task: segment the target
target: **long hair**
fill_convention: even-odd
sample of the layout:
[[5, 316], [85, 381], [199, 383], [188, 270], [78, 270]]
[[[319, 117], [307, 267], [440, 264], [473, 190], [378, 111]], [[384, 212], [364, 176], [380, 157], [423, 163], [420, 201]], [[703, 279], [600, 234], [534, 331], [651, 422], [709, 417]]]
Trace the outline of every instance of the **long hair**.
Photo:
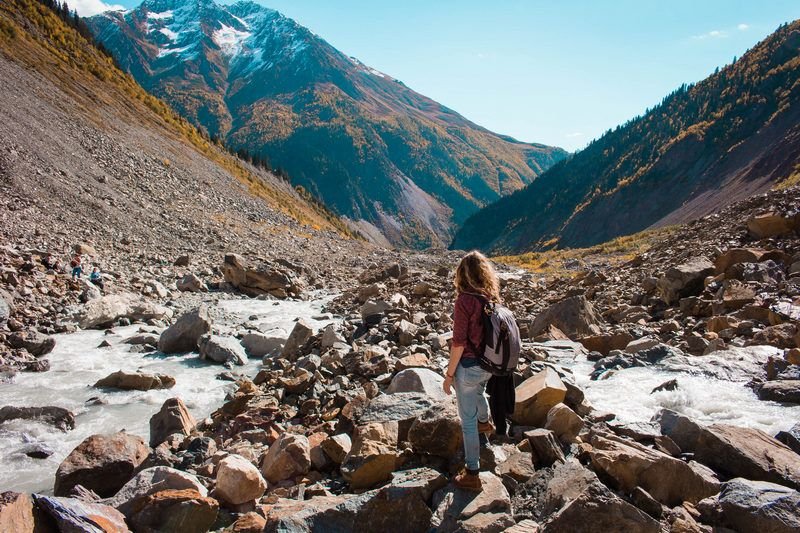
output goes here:
[[495, 271], [490, 261], [481, 253], [477, 251], [471, 251], [462, 258], [456, 270], [454, 281], [455, 287], [458, 293], [476, 293], [484, 295], [489, 299], [496, 302], [500, 302], [499, 280]]

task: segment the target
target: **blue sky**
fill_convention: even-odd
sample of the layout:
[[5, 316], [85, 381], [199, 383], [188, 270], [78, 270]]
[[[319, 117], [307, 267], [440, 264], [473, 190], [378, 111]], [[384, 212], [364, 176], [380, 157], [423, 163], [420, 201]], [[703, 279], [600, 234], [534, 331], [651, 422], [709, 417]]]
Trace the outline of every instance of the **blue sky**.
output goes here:
[[[547, 143], [575, 151], [607, 130], [643, 112], [682, 83], [698, 81], [746, 51], [782, 23], [800, 18], [800, 0], [603, 0], [564, 0], [560, 2], [539, 0], [405, 0], [401, 2], [374, 0], [257, 0], [302, 23], [336, 47], [494, 131], [526, 141]], [[98, 8], [102, 0], [76, 0], [70, 3], [85, 12]], [[139, 1], [117, 0], [112, 3], [132, 7]]]

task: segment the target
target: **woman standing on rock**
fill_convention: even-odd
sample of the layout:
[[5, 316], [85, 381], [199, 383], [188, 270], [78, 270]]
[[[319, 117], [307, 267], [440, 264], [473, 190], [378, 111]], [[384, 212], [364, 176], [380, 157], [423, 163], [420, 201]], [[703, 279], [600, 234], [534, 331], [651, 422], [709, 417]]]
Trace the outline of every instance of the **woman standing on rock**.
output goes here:
[[489, 407], [484, 392], [491, 373], [480, 367], [477, 356], [482, 345], [484, 332], [483, 317], [484, 304], [488, 301], [500, 302], [499, 281], [491, 264], [483, 254], [474, 251], [467, 254], [461, 261], [456, 271], [454, 282], [458, 296], [455, 302], [453, 336], [449, 363], [443, 389], [448, 396], [454, 383], [463, 435], [466, 471], [455, 478], [454, 482], [458, 487], [479, 492], [483, 488], [478, 474], [480, 467], [480, 433], [492, 433], [495, 427], [489, 422]]

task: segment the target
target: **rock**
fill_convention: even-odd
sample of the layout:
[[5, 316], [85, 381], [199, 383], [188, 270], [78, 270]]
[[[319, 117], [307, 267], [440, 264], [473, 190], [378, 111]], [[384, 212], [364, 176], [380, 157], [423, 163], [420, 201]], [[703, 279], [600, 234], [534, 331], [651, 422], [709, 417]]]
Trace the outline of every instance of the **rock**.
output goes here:
[[217, 518], [219, 505], [217, 501], [209, 497], [202, 496], [198, 491], [190, 489], [164, 490], [149, 495], [141, 500], [132, 508], [129, 523], [135, 531], [171, 531], [185, 533], [205, 533], [211, 529]]
[[624, 531], [628, 533], [658, 533], [660, 529], [660, 523], [645, 513], [618, 497], [602, 484], [597, 482], [588, 486], [574, 500], [570, 501], [544, 525], [542, 532], [551, 533], [571, 531], [580, 531], [584, 533], [604, 533], [610, 531]]
[[229, 528], [224, 531], [227, 533], [260, 533], [265, 530], [266, 523], [266, 519], [256, 512], [251, 512], [240, 516]]
[[700, 294], [704, 287], [704, 281], [707, 276], [713, 275], [715, 268], [711, 262], [703, 258], [697, 258], [676, 267], [672, 267], [667, 270], [662, 278], [657, 281], [657, 289], [659, 294], [668, 304], [672, 304], [683, 298]]
[[216, 335], [205, 334], [198, 340], [198, 344], [200, 355], [200, 359], [223, 364], [233, 364], [241, 366], [245, 365], [247, 361], [247, 356], [244, 349], [238, 340], [233, 337], [227, 337]]
[[401, 320], [397, 327], [396, 331], [398, 336], [399, 342], [401, 346], [409, 346], [415, 342], [419, 328], [414, 324], [406, 320]]
[[481, 472], [479, 475], [484, 489], [479, 494], [455, 488], [452, 484], [438, 491], [433, 498], [433, 504], [434, 512], [431, 524], [436, 531], [447, 532], [456, 531], [462, 523], [479, 514], [486, 513], [509, 513], [511, 509], [511, 501], [507, 490], [500, 479], [490, 472]]
[[764, 375], [764, 367], [770, 359], [778, 354], [780, 350], [767, 346], [752, 346], [744, 348], [734, 347], [723, 350], [718, 350], [710, 354], [699, 356], [687, 356], [677, 352], [661, 360], [661, 366], [666, 370], [674, 372], [683, 372], [696, 375], [703, 375], [722, 380], [746, 382], [756, 376]]
[[721, 287], [716, 294], [717, 299], [722, 301], [723, 306], [726, 311], [738, 310], [755, 301], [756, 294], [752, 287], [738, 280], [724, 280]]
[[628, 332], [616, 332], [616, 333], [604, 334], [590, 336], [580, 338], [579, 341], [587, 350], [601, 353], [602, 355], [607, 356], [611, 350], [623, 350], [634, 339]]
[[790, 349], [796, 346], [796, 337], [800, 328], [798, 328], [792, 323], [786, 323], [767, 327], [756, 333], [753, 337], [753, 344], [763, 344], [777, 347], [783, 349]]
[[504, 533], [537, 533], [541, 530], [539, 524], [532, 520], [528, 519], [525, 519], [518, 522], [514, 525], [506, 528]]
[[56, 342], [54, 338], [45, 335], [33, 330], [23, 332], [15, 332], [7, 336], [7, 341], [10, 346], [17, 349], [24, 349], [34, 357], [41, 357], [49, 353], [54, 349]]
[[779, 441], [786, 445], [800, 455], [800, 423], [796, 423], [787, 431], [781, 431], [774, 437]]
[[512, 515], [508, 513], [480, 513], [460, 522], [458, 530], [459, 533], [500, 533], [508, 531], [508, 527], [515, 525]]
[[452, 398], [448, 398], [441, 403], [431, 407], [414, 420], [408, 432], [408, 441], [416, 453], [423, 453], [448, 458], [453, 457], [461, 448], [463, 440], [459, 416], [456, 405]]
[[395, 375], [390, 384], [387, 390], [388, 394], [408, 392], [418, 392], [428, 395], [437, 400], [444, 400], [448, 397], [444, 392], [442, 386], [444, 380], [440, 375], [429, 369], [425, 368], [412, 368], [403, 370]]
[[364, 489], [388, 480], [397, 465], [398, 453], [397, 447], [398, 441], [398, 423], [394, 421], [368, 423], [355, 428], [351, 451], [347, 455], [341, 465], [341, 473], [352, 489]]
[[173, 263], [174, 266], [185, 267], [189, 266], [191, 262], [190, 256], [186, 254], [177, 257]]
[[220, 499], [230, 504], [237, 505], [260, 499], [268, 486], [257, 468], [241, 455], [232, 454], [221, 460], [217, 467], [215, 495]]
[[122, 487], [114, 496], [101, 500], [99, 502], [115, 508], [129, 518], [133, 509], [139, 507], [142, 500], [152, 494], [169, 489], [174, 490], [191, 489], [197, 491], [203, 496], [207, 496], [207, 490], [195, 476], [166, 466], [158, 466], [142, 470]]
[[371, 323], [380, 321], [380, 317], [387, 311], [394, 307], [391, 303], [381, 300], [375, 300], [369, 299], [360, 307], [360, 313], [363, 321], [367, 323]]
[[565, 463], [565, 456], [554, 433], [546, 429], [538, 428], [525, 432], [524, 434], [530, 444], [533, 455], [534, 463], [538, 466], [549, 466], [557, 462]]
[[140, 437], [123, 432], [106, 435], [92, 435], [79, 444], [63, 461], [56, 472], [54, 492], [57, 496], [68, 495], [75, 485], [81, 485], [103, 497], [111, 496], [133, 477], [134, 472], [150, 453], [150, 449]]
[[11, 316], [13, 309], [12, 301], [11, 297], [7, 295], [4, 291], [0, 290], [0, 325], [5, 325]]
[[301, 348], [307, 343], [314, 333], [313, 328], [304, 321], [305, 320], [299, 319], [295, 324], [285, 344], [281, 353], [281, 357], [288, 359], [296, 358], [300, 353]]
[[141, 333], [127, 338], [123, 342], [128, 345], [139, 346], [143, 345], [156, 347], [158, 344], [159, 336], [154, 334], [145, 333]]
[[599, 325], [603, 323], [602, 319], [595, 311], [591, 303], [583, 296], [572, 296], [550, 306], [537, 316], [529, 328], [529, 335], [532, 339], [552, 325], [556, 327], [571, 338], [590, 335], [596, 335], [600, 333]]
[[517, 514], [530, 516], [537, 521], [544, 521], [564, 506], [568, 502], [578, 497], [591, 484], [598, 482], [597, 476], [580, 464], [576, 458], [570, 458], [564, 463], [557, 462], [551, 467], [541, 467], [535, 471], [532, 477], [527, 481], [518, 485], [514, 492], [513, 508]]
[[527, 452], [517, 452], [511, 454], [508, 458], [497, 467], [497, 473], [502, 477], [507, 476], [519, 483], [524, 483], [534, 475], [536, 471], [534, 466], [532, 454]]
[[0, 423], [12, 420], [19, 419], [36, 421], [49, 424], [63, 431], [73, 430], [75, 426], [75, 417], [69, 410], [59, 407], [52, 406], [38, 407], [23, 407], [5, 406], [0, 409]]
[[98, 503], [88, 502], [73, 498], [66, 498], [52, 497], [35, 494], [33, 497], [38, 509], [48, 516], [59, 531], [72, 532], [129, 532], [124, 515], [112, 507]]
[[512, 418], [517, 424], [540, 427], [544, 425], [549, 411], [555, 405], [564, 401], [566, 394], [566, 388], [556, 372], [550, 366], [546, 368], [523, 382], [515, 390], [516, 399], [514, 411]]
[[191, 352], [197, 349], [199, 338], [211, 331], [211, 320], [209, 316], [207, 307], [202, 305], [196, 309], [183, 315], [172, 325], [163, 332], [159, 338], [158, 347], [159, 351], [166, 354]]
[[120, 319], [126, 319], [133, 321], [162, 320], [172, 316], [172, 311], [165, 307], [145, 300], [141, 297], [130, 293], [121, 293], [104, 296], [88, 302], [76, 313], [75, 318], [79, 326], [84, 329], [95, 328], [101, 328], [111, 326]]
[[122, 390], [135, 390], [144, 391], [158, 389], [165, 389], [172, 388], [176, 383], [175, 378], [162, 374], [128, 373], [120, 370], [98, 381], [94, 384], [94, 388], [110, 388]]
[[792, 232], [794, 223], [792, 219], [772, 212], [768, 212], [752, 218], [747, 222], [748, 231], [750, 235], [757, 239], [763, 239], [787, 234]]
[[279, 383], [286, 391], [289, 394], [302, 394], [312, 385], [314, 378], [314, 374], [302, 368], [297, 368], [292, 375], [280, 378]]
[[651, 394], [662, 391], [673, 391], [679, 388], [679, 385], [677, 379], [673, 379], [667, 381], [656, 387], [652, 389]]
[[169, 294], [169, 292], [163, 284], [156, 280], [149, 280], [145, 285], [143, 292], [146, 294], [154, 295], [158, 298], [166, 298]]
[[638, 486], [644, 489], [658, 501], [670, 507], [679, 505], [684, 501], [695, 503], [719, 491], [719, 482], [711, 477], [695, 471], [685, 462], [635, 442], [626, 441], [609, 433], [592, 435], [591, 443], [593, 448], [589, 453], [595, 471], [604, 473], [615, 481], [621, 490], [629, 492]]
[[800, 495], [797, 491], [783, 486], [761, 481], [753, 481], [741, 478], [735, 478], [723, 484], [719, 494], [699, 502], [697, 508], [704, 523], [739, 531], [745, 531], [779, 533], [788, 533], [800, 530]]
[[372, 399], [366, 406], [357, 410], [353, 416], [353, 422], [357, 425], [369, 424], [374, 422], [381, 423], [388, 421], [394, 421], [398, 422], [399, 439], [405, 440], [412, 423], [426, 411], [433, 406], [439, 404], [436, 400], [424, 394], [418, 393], [395, 393], [393, 394], [381, 394]]
[[33, 503], [29, 495], [13, 492], [3, 492], [0, 496], [0, 531], [11, 533], [34, 533], [35, 524], [33, 512]]
[[335, 464], [340, 465], [352, 448], [352, 443], [348, 434], [337, 434], [326, 439], [320, 444], [323, 451]]
[[765, 250], [746, 248], [733, 248], [720, 255], [714, 262], [716, 274], [723, 274], [731, 267], [737, 264], [744, 263], [758, 263], [766, 252]]
[[264, 333], [248, 333], [241, 338], [241, 343], [249, 357], [258, 358], [279, 354], [282, 350], [286, 342], [284, 337], [262, 334]]
[[763, 384], [758, 390], [759, 399], [764, 400], [770, 400], [778, 402], [791, 403], [800, 403], [800, 380], [782, 380], [780, 381], [769, 381]]
[[412, 368], [425, 368], [429, 366], [430, 362], [428, 358], [423, 353], [416, 353], [409, 355], [402, 358], [397, 361], [396, 368], [400, 371]]
[[549, 410], [544, 428], [553, 431], [557, 438], [563, 442], [568, 443], [574, 442], [584, 425], [583, 420], [571, 409], [566, 405], [562, 403], [558, 403]]
[[791, 365], [800, 365], [800, 348], [793, 348], [786, 352], [785, 356], [785, 360]]
[[261, 472], [266, 480], [272, 483], [277, 483], [281, 481], [305, 474], [309, 471], [311, 465], [309, 440], [304, 436], [288, 433], [283, 433], [270, 447], [261, 460]]
[[226, 254], [222, 268], [224, 280], [246, 294], [254, 295], [269, 294], [278, 298], [285, 298], [289, 295], [301, 295], [305, 283], [291, 273], [266, 264], [254, 267], [242, 257], [236, 254]]
[[206, 285], [199, 277], [192, 273], [188, 273], [176, 282], [177, 289], [182, 292], [203, 292], [207, 291]]
[[706, 324], [706, 330], [709, 332], [719, 333], [721, 331], [731, 328], [736, 328], [738, 324], [738, 320], [732, 317], [728, 316], [716, 316], [709, 318]]
[[150, 419], [150, 445], [154, 448], [163, 442], [171, 435], [177, 433], [184, 435], [189, 435], [196, 425], [196, 422], [184, 403], [180, 398], [170, 398], [165, 401], [158, 413], [154, 414]]

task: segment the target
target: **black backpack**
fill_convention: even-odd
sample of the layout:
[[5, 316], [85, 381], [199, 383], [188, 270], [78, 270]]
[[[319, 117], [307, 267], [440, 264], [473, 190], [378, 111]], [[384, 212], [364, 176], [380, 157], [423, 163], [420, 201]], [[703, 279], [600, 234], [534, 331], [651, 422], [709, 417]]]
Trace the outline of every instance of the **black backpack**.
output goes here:
[[490, 301], [481, 295], [469, 293], [478, 298], [483, 306], [482, 320], [484, 331], [483, 341], [476, 351], [479, 364], [483, 369], [496, 376], [507, 376], [512, 375], [518, 365], [521, 348], [521, 336], [514, 315], [509, 309], [498, 303]]

